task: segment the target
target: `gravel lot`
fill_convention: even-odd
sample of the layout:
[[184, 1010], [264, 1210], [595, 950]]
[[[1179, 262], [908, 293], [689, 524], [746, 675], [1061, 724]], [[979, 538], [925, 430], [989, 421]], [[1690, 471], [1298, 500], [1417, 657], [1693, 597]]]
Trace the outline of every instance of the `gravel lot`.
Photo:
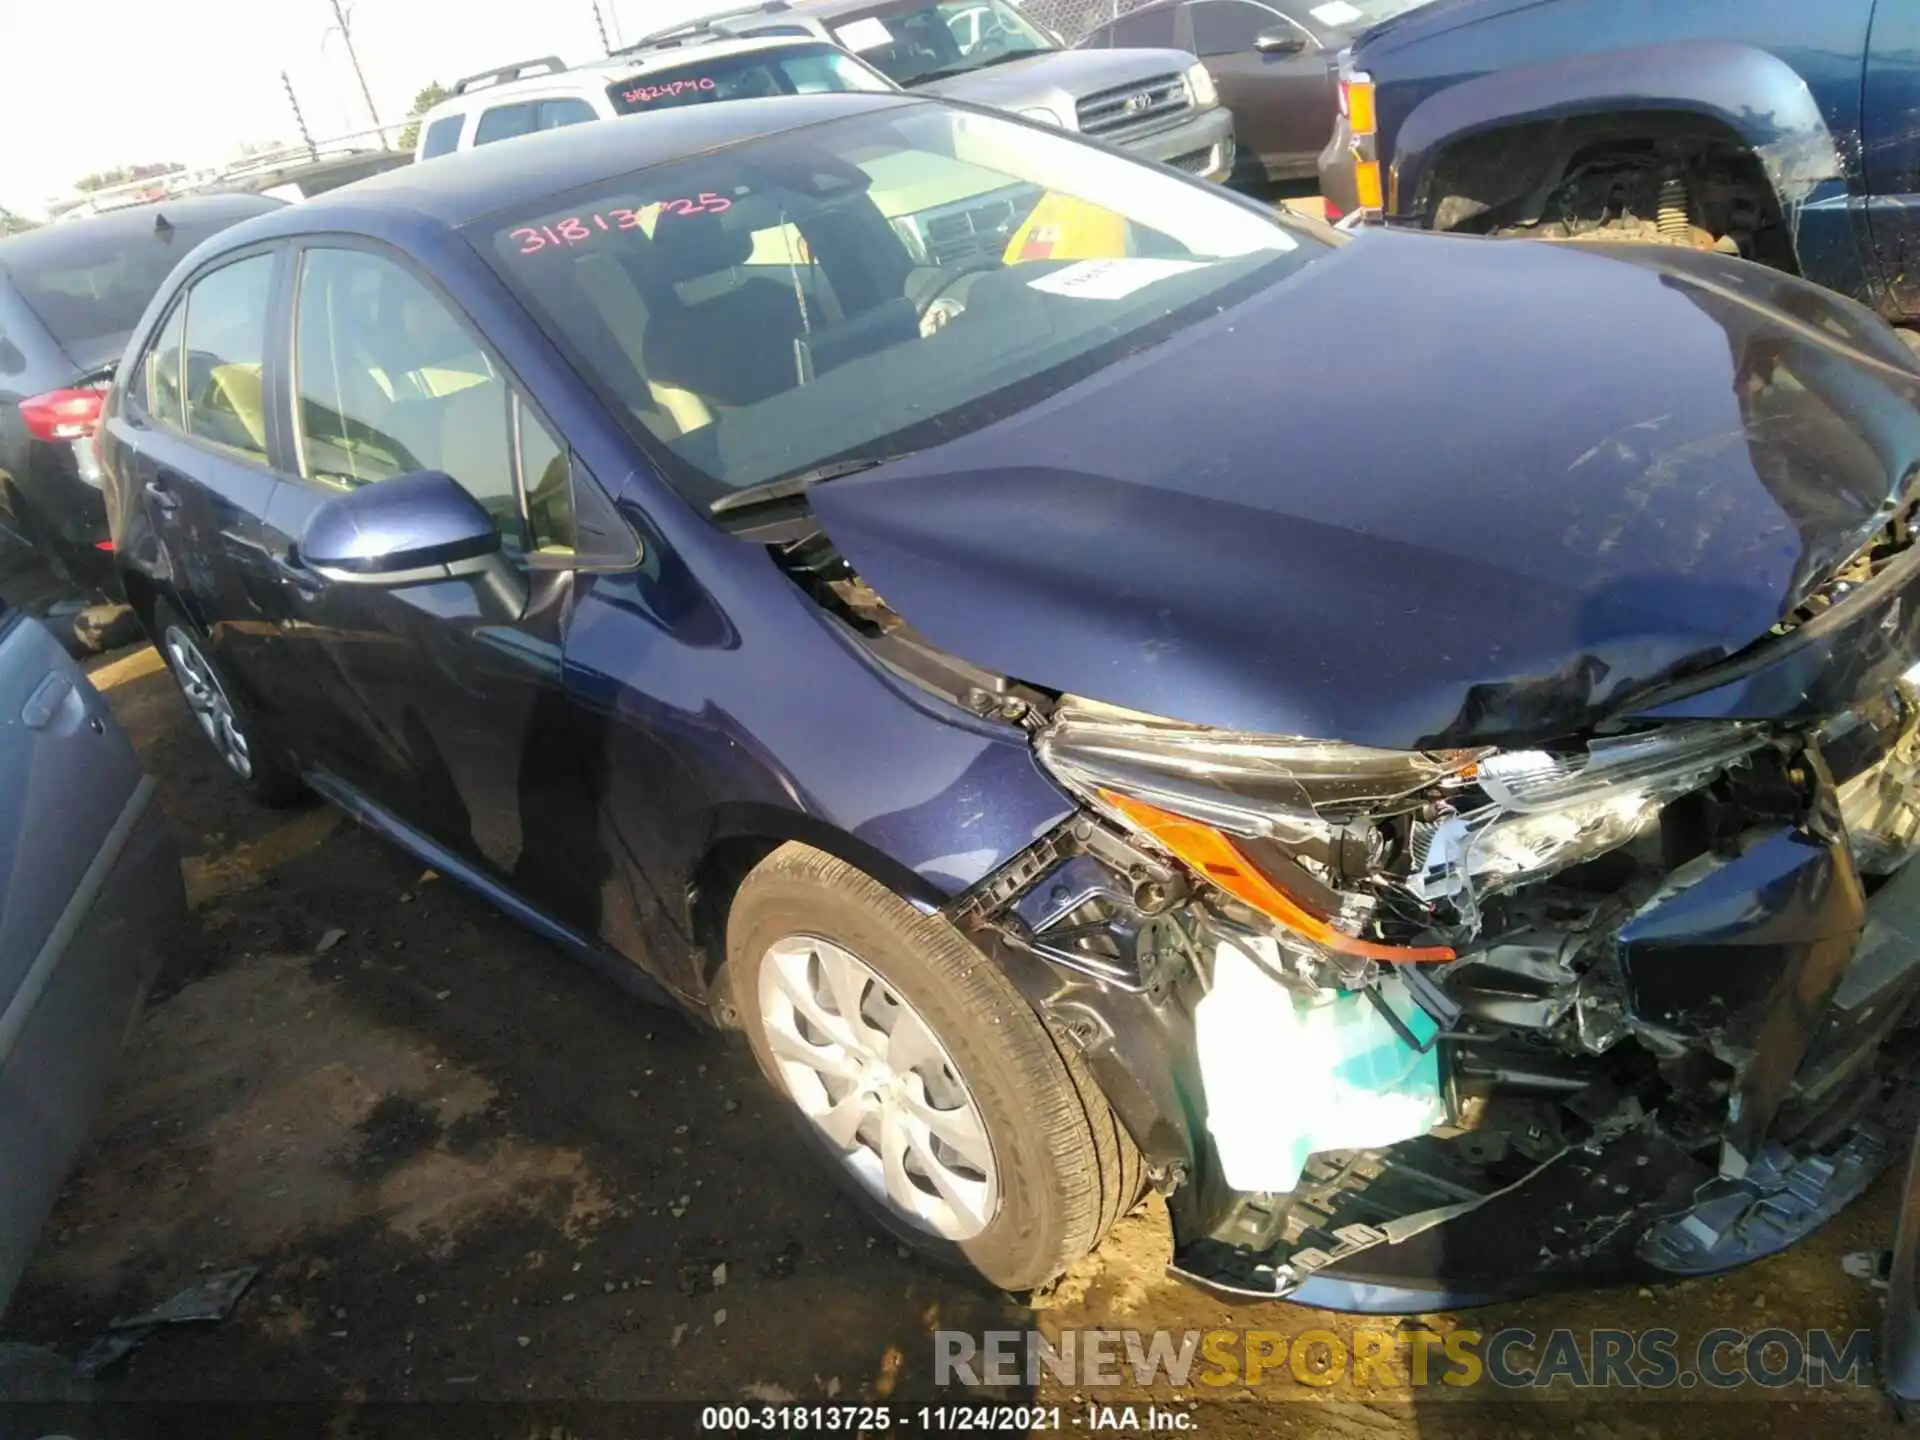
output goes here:
[[[116, 1090], [0, 1333], [77, 1354], [111, 1319], [141, 1311], [214, 1269], [255, 1263], [262, 1274], [224, 1324], [163, 1330], [99, 1381], [109, 1398], [146, 1401], [518, 1400], [550, 1407], [620, 1399], [920, 1398], [931, 1392], [934, 1330], [1124, 1328], [1352, 1331], [1351, 1319], [1280, 1305], [1231, 1305], [1165, 1279], [1165, 1217], [1150, 1203], [1050, 1294], [1021, 1300], [931, 1270], [875, 1237], [805, 1152], [741, 1046], [637, 1003], [326, 807], [272, 813], [251, 807], [205, 748], [154, 653], [142, 647], [97, 662], [95, 675], [140, 750], [182, 839], [193, 921], [130, 1045]], [[1280, 1370], [1254, 1390], [1229, 1386], [1193, 1417], [1205, 1435], [1750, 1435], [1760, 1423], [1839, 1434], [1882, 1431], [1892, 1412], [1861, 1389], [1606, 1394], [1582, 1400], [1560, 1388], [1484, 1406], [1461, 1391], [1301, 1384]], [[1895, 1187], [1888, 1176], [1860, 1204], [1796, 1251], [1718, 1281], [1545, 1300], [1426, 1321], [1436, 1328], [1673, 1327], [1687, 1343], [1716, 1326], [1877, 1327], [1881, 1292], [1842, 1271], [1843, 1256], [1888, 1243]], [[610, 1409], [565, 1433], [657, 1433], [644, 1411]], [[1035, 1398], [1083, 1413], [1073, 1391], [1047, 1381]], [[549, 1434], [516, 1418], [497, 1434]]]

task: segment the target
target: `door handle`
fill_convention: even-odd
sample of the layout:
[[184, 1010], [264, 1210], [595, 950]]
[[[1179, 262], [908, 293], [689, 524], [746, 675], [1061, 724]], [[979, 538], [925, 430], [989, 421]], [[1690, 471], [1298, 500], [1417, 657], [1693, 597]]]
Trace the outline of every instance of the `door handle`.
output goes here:
[[178, 509], [181, 503], [180, 498], [158, 480], [148, 480], [144, 486], [144, 492], [162, 512], [170, 513]]
[[24, 705], [19, 718], [28, 728], [34, 730], [45, 729], [75, 690], [72, 680], [56, 670], [46, 675]]

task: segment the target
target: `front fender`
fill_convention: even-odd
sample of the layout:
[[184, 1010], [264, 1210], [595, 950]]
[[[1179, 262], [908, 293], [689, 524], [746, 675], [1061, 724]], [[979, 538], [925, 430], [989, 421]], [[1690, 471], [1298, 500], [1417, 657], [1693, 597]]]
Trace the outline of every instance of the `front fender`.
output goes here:
[[1436, 162], [1445, 150], [1474, 135], [1512, 126], [1589, 115], [1639, 112], [1690, 113], [1704, 118], [1744, 142], [1755, 153], [1784, 214], [1843, 192], [1857, 160], [1857, 146], [1843, 146], [1827, 125], [1804, 79], [1774, 54], [1747, 45], [1703, 39], [1576, 56], [1499, 70], [1439, 91], [1416, 105], [1399, 125], [1393, 144], [1392, 171], [1396, 210], [1424, 215]]

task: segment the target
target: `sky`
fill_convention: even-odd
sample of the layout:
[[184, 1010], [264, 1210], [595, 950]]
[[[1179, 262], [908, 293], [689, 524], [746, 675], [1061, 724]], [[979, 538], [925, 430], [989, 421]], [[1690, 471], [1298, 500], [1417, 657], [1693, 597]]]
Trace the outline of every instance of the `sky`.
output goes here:
[[[315, 139], [365, 128], [371, 123], [334, 21], [331, 0], [83, 0], [80, 24], [73, 5], [31, 0], [0, 0], [0, 50], [7, 72], [0, 97], [0, 206], [36, 218], [81, 175], [119, 165], [171, 160], [193, 166], [231, 158], [243, 142], [299, 139], [280, 76], [287, 71]], [[577, 64], [602, 54], [591, 0], [359, 0], [348, 8], [353, 41], [382, 120], [401, 120], [421, 87], [512, 62], [552, 54]], [[599, 0], [616, 44], [685, 17], [724, 7], [726, 0]]]

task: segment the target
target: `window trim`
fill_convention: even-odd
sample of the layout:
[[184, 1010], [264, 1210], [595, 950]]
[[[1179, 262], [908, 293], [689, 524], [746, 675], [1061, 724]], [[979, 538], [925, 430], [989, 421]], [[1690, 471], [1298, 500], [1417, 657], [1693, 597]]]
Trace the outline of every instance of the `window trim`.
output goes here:
[[[309, 252], [317, 250], [356, 251], [397, 266], [439, 302], [498, 371], [508, 388], [507, 433], [516, 497], [523, 526], [532, 535], [519, 442], [521, 406], [526, 408], [565, 449], [574, 483], [598, 484], [582, 477], [582, 468], [574, 447], [531, 394], [524, 381], [488, 339], [470, 314], [439, 281], [394, 245], [360, 234], [316, 232], [291, 241], [284, 306], [285, 328], [280, 353], [284, 390], [273, 402], [284, 423], [292, 462], [286, 478], [329, 496], [350, 492], [306, 474], [304, 444], [297, 407], [300, 303]], [[514, 559], [528, 570], [565, 570], [598, 568], [582, 556], [577, 543], [570, 555], [541, 555], [530, 548]]]
[[182, 329], [183, 354], [193, 289], [214, 272], [264, 255], [272, 258], [274, 266], [269, 285], [262, 365], [263, 418], [266, 429], [266, 455], [260, 456], [233, 448], [191, 432], [182, 426], [167, 425], [149, 412], [144, 385], [137, 397], [129, 385], [121, 412], [135, 429], [156, 431], [211, 456], [270, 475], [285, 476], [281, 443], [285, 440], [277, 394], [277, 334], [286, 306], [290, 243], [279, 238], [224, 252], [210, 258], [174, 287], [156, 322], [141, 333], [137, 362], [141, 367], [176, 310], [189, 307]]

